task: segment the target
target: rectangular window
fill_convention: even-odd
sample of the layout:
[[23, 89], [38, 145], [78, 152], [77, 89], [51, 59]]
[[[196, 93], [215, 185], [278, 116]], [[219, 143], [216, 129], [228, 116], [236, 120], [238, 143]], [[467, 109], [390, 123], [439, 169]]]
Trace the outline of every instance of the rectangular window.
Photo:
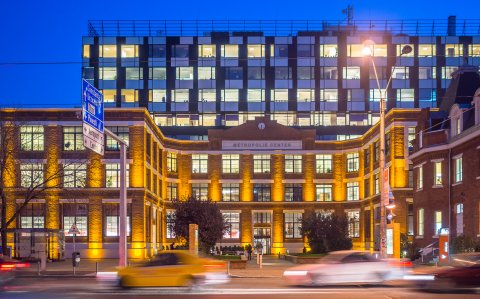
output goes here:
[[314, 80], [315, 78], [315, 71], [314, 67], [303, 67], [303, 66], [297, 68], [297, 79], [300, 80]]
[[124, 58], [132, 58], [139, 57], [139, 49], [138, 45], [121, 45], [121, 57]]
[[111, 89], [113, 90], [104, 89], [106, 90], [101, 90], [102, 93], [104, 98], [104, 102], [114, 103], [116, 100], [116, 95], [117, 97], [116, 90], [117, 89]]
[[82, 57], [85, 58], [90, 58], [90, 45], [83, 45]]
[[313, 89], [297, 89], [297, 102], [310, 102], [315, 101], [315, 90]]
[[463, 170], [462, 157], [460, 157], [454, 159], [455, 175], [455, 182], [458, 183], [463, 181]]
[[[104, 221], [104, 236], [109, 237], [118, 237], [120, 228], [119, 225], [119, 208], [120, 208], [118, 203], [103, 203]], [[130, 218], [131, 210], [131, 204], [127, 204], [127, 226], [126, 228], [127, 232], [127, 236], [130, 236], [131, 228]]]
[[316, 172], [324, 174], [333, 172], [332, 171], [332, 155], [328, 154], [317, 154], [316, 157]]
[[380, 152], [379, 145], [379, 141], [377, 141], [373, 143], [374, 158], [374, 162], [380, 161], [379, 160]]
[[102, 58], [116, 58], [117, 56], [117, 49], [116, 45], [99, 45], [99, 57]]
[[192, 183], [192, 197], [202, 201], [207, 201], [208, 199], [208, 184], [204, 183]]
[[445, 66], [447, 67], [442, 67], [442, 79], [452, 79], [452, 74], [459, 68], [456, 66]]
[[302, 171], [302, 155], [285, 155], [285, 173], [301, 173]]
[[[414, 45], [412, 44], [397, 44], [396, 47], [396, 56], [401, 57], [414, 57]], [[402, 50], [406, 47], [409, 47], [413, 50], [409, 53], [402, 54]]]
[[459, 57], [463, 56], [463, 45], [461, 44], [446, 44], [445, 47], [445, 53], [446, 57]]
[[275, 67], [275, 80], [285, 80], [292, 79], [292, 72], [291, 67]]
[[74, 223], [80, 232], [79, 234], [76, 234], [76, 236], [84, 237], [88, 236], [88, 204], [82, 203], [65, 203], [61, 205], [61, 210], [63, 222], [63, 228], [65, 236], [71, 236], [73, 235], [68, 233]]
[[177, 183], [167, 182], [167, 199], [169, 200], [178, 199], [178, 185]]
[[436, 45], [432, 44], [419, 44], [418, 47], [418, 57], [434, 57], [436, 54]]
[[288, 102], [288, 89], [272, 89], [271, 92], [271, 101], [274, 102]]
[[320, 44], [320, 57], [337, 57], [338, 55], [338, 46], [335, 44]]
[[288, 45], [273, 45], [272, 43], [271, 48], [271, 57], [288, 57]]
[[302, 184], [287, 184], [289, 183], [285, 184], [285, 201], [292, 202], [301, 202], [302, 200]]
[[248, 67], [247, 74], [248, 81], [249, 80], [261, 80], [265, 79], [265, 68], [263, 67]]
[[199, 89], [198, 91], [199, 101], [204, 102], [215, 102], [216, 100], [216, 89]]
[[285, 221], [284, 219], [285, 231], [285, 238], [288, 239], [298, 238], [302, 238], [301, 230], [302, 214], [301, 212], [285, 212], [284, 215]]
[[[228, 80], [243, 80], [243, 68], [241, 67], [226, 67], [225, 70], [225, 79]], [[249, 69], [250, 71], [250, 68]]]
[[263, 89], [248, 89], [247, 92], [247, 98], [248, 102], [261, 102], [265, 101], [265, 90]]
[[350, 182], [348, 183], [347, 184], [347, 201], [355, 201], [359, 200], [359, 186], [358, 182]]
[[364, 150], [364, 168], [366, 169], [366, 173], [369, 169], [370, 165], [370, 149], [368, 148]]
[[306, 44], [300, 44], [298, 45], [297, 46], [297, 56], [300, 57], [313, 57], [315, 56], [314, 51], [314, 45]]
[[471, 44], [469, 45], [468, 46], [468, 55], [471, 57], [479, 57], [480, 55], [480, 44]]
[[433, 163], [434, 171], [434, 185], [438, 186], [442, 185], [442, 163], [440, 162], [435, 162]]
[[353, 238], [357, 238], [360, 237], [360, 222], [359, 215], [360, 217], [360, 212], [359, 210], [355, 210], [353, 211], [347, 211], [348, 227], [348, 229], [349, 237]]
[[193, 154], [192, 157], [192, 172], [195, 173], [208, 173], [208, 155], [206, 154]]
[[392, 68], [392, 79], [401, 79], [399, 80], [409, 79], [409, 67], [395, 66], [393, 67]]
[[364, 182], [364, 197], [367, 198], [370, 196], [370, 179], [365, 179]]
[[358, 171], [359, 167], [359, 154], [357, 153], [348, 153], [347, 156], [347, 172], [354, 172]]
[[164, 89], [152, 89], [154, 90], [149, 90], [149, 102], [161, 102], [165, 103], [166, 101], [166, 90]]
[[66, 151], [77, 151], [84, 150], [83, 137], [83, 131], [82, 127], [78, 126], [79, 127], [63, 127], [63, 142], [64, 144], [63, 149]]
[[115, 67], [100, 67], [99, 70], [99, 79], [102, 80], [116, 80], [117, 78], [117, 68]]
[[177, 154], [172, 152], [167, 152], [167, 171], [170, 172], [176, 173], [177, 171]]
[[43, 126], [20, 126], [20, 131], [21, 151], [44, 151], [44, 130]]
[[264, 184], [258, 183], [253, 185], [253, 198], [255, 202], [267, 202], [271, 201], [271, 185], [269, 184]]
[[435, 211], [434, 218], [434, 235], [438, 235], [439, 234], [442, 227], [442, 212], [440, 211]]
[[333, 102], [337, 102], [338, 100], [338, 90], [336, 89], [320, 89], [319, 91], [320, 97], [320, 101]]
[[397, 89], [397, 102], [414, 102], [414, 89]]
[[255, 155], [253, 156], [254, 164], [254, 173], [270, 173], [270, 155]]
[[462, 203], [455, 205], [456, 223], [456, 232], [457, 236], [459, 236], [463, 234], [463, 203]]
[[132, 89], [121, 89], [121, 101], [127, 103], [131, 103], [139, 101], [139, 94], [138, 90]]
[[198, 80], [215, 80], [215, 67], [198, 67]]
[[225, 173], [239, 173], [239, 166], [240, 162], [238, 154], [228, 155], [223, 153], [222, 158], [222, 172]]
[[193, 80], [193, 67], [177, 67], [176, 70], [176, 79], [179, 80]]
[[31, 188], [29, 189], [40, 187], [38, 186], [43, 185], [44, 181], [43, 172], [43, 164], [37, 163], [30, 163], [28, 164], [21, 164], [20, 167], [20, 179], [21, 187], [26, 188]]
[[263, 58], [265, 54], [265, 45], [254, 44], [254, 45], [249, 44], [248, 46], [247, 44], [247, 57], [250, 58]]
[[172, 58], [189, 58], [189, 45], [172, 45], [172, 55], [171, 53]]
[[417, 178], [416, 183], [417, 187], [416, 189], [418, 190], [423, 189], [423, 165], [422, 165], [417, 168]]
[[338, 71], [337, 67], [320, 67], [320, 79], [323, 80], [337, 80], [338, 78]]
[[[107, 163], [105, 166], [106, 170], [105, 177], [105, 187], [108, 188], [119, 188], [120, 186], [120, 164], [118, 163]], [[129, 186], [129, 164], [127, 164], [126, 179], [126, 183], [127, 189]]]
[[409, 236], [413, 236], [414, 234], [414, 214], [413, 203], [409, 202], [408, 204], [407, 202], [408, 216], [408, 234]]
[[270, 224], [272, 220], [272, 216], [270, 212], [253, 212], [253, 223], [256, 224]]
[[416, 137], [416, 128], [414, 127], [408, 127], [408, 146], [409, 152], [413, 151], [413, 144]]
[[187, 89], [176, 89], [174, 90], [173, 91], [173, 97], [172, 102], [178, 102], [176, 103], [184, 102], [188, 102], [189, 100], [189, 90]]
[[20, 213], [20, 228], [45, 228], [45, 204], [41, 203], [28, 203], [22, 210]]
[[221, 91], [221, 100], [225, 102], [238, 102], [239, 100], [239, 90], [237, 89], [225, 89]]
[[379, 194], [380, 192], [379, 175], [378, 173], [374, 175], [374, 194]]
[[240, 237], [240, 213], [230, 212], [222, 212], [222, 216], [223, 216], [226, 227], [228, 228], [226, 232], [224, 233], [223, 238], [226, 239], [239, 239]]
[[222, 201], [229, 202], [238, 202], [239, 200], [240, 188], [238, 183], [226, 183], [222, 184]]
[[435, 79], [436, 77], [436, 68], [434, 67], [419, 67], [419, 79]]
[[143, 68], [133, 67], [127, 67], [126, 69], [125, 67], [126, 73], [126, 80], [143, 80]]
[[225, 45], [221, 45], [221, 47], [222, 57], [227, 58], [238, 58], [238, 45], [234, 44], [229, 44]]
[[417, 232], [418, 236], [424, 236], [424, 209], [422, 208], [420, 208], [417, 213]]
[[160, 44], [151, 44], [149, 47], [149, 56], [153, 58], [165, 58], [166, 56], [166, 45]]
[[173, 210], [167, 210], [166, 219], [166, 238], [168, 239], [172, 239], [176, 237], [174, 232], [175, 220], [175, 211]]
[[316, 201], [332, 201], [332, 185], [328, 184], [320, 184], [316, 185]]
[[212, 44], [208, 45], [198, 45], [198, 57], [207, 58], [211, 58], [216, 57], [216, 46]]
[[73, 163], [75, 164], [64, 165], [64, 174], [63, 178], [64, 182], [64, 187], [67, 188], [82, 188], [86, 187], [86, 176], [87, 178], [86, 165], [84, 164], [79, 164]]
[[[129, 127], [123, 126], [108, 126], [107, 128], [112, 132], [117, 135], [120, 139], [126, 142], [129, 142]], [[106, 150], [109, 151], [119, 151], [120, 149], [120, 144], [115, 140], [109, 136], [107, 134], [106, 139]]]
[[164, 67], [153, 67], [149, 68], [149, 79], [154, 80], [166, 80], [166, 68]]
[[343, 67], [343, 79], [350, 79], [359, 80], [360, 78], [360, 67], [356, 66], [351, 66], [347, 67]]

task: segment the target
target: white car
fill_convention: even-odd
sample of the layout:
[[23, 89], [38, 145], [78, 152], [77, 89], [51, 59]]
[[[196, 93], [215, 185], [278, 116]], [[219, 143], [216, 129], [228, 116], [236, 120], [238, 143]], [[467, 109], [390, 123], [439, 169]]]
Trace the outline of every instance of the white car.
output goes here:
[[406, 268], [411, 267], [411, 262], [405, 262], [397, 260], [385, 260], [379, 259], [369, 253], [358, 251], [338, 251], [329, 253], [316, 264], [307, 264], [293, 267], [286, 270], [283, 275], [285, 280], [290, 284], [295, 285], [303, 285], [307, 286], [316, 285], [327, 285], [341, 283], [381, 283], [388, 280], [402, 279]]

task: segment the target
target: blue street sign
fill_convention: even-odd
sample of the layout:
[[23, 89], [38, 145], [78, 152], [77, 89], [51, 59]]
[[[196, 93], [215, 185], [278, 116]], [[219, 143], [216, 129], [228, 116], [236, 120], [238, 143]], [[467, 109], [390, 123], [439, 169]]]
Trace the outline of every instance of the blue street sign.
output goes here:
[[89, 125], [97, 130], [101, 133], [104, 133], [104, 113], [103, 94], [87, 81], [83, 79], [82, 82], [82, 96], [83, 118], [83, 122]]

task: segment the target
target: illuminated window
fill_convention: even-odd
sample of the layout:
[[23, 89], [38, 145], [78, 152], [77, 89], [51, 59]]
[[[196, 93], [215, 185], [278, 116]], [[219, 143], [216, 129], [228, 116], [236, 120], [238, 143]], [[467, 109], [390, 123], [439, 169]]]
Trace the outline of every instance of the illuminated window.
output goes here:
[[463, 170], [462, 157], [459, 157], [454, 159], [455, 175], [455, 183], [458, 183], [463, 181]]
[[347, 156], [347, 172], [354, 172], [358, 171], [359, 167], [359, 154], [357, 153], [348, 153]]
[[375, 174], [373, 178], [374, 182], [374, 194], [379, 194], [380, 192], [380, 191], [379, 174], [377, 174], [379, 173]]
[[332, 171], [332, 155], [326, 154], [320, 154], [316, 155], [316, 172], [319, 173], [331, 173]]
[[43, 126], [20, 126], [20, 134], [21, 150], [26, 151], [44, 151], [44, 130]]
[[174, 230], [175, 226], [175, 217], [176, 219], [175, 211], [171, 210], [167, 210], [166, 219], [166, 238], [168, 239], [172, 239], [176, 237]]
[[319, 91], [320, 97], [320, 101], [333, 102], [337, 102], [338, 100], [338, 90], [336, 89], [320, 89]]
[[263, 102], [265, 99], [265, 90], [263, 89], [248, 89], [247, 92], [247, 98], [248, 102]]
[[222, 201], [234, 202], [238, 202], [240, 197], [239, 195], [240, 193], [239, 183], [223, 183], [222, 186]]
[[239, 100], [239, 90], [237, 89], [223, 89], [221, 95], [221, 100], [225, 102], [238, 102]]
[[28, 203], [20, 212], [20, 228], [45, 228], [45, 203]]
[[205, 201], [209, 200], [208, 199], [208, 184], [204, 183], [192, 183], [192, 197], [198, 200]]
[[149, 68], [149, 79], [154, 80], [166, 80], [166, 68], [164, 67], [153, 67]]
[[90, 58], [90, 45], [83, 45], [83, 58]]
[[188, 102], [189, 100], [189, 90], [187, 89], [176, 89], [174, 90], [173, 91], [173, 97], [172, 101], [175, 102]]
[[424, 234], [424, 209], [422, 208], [420, 208], [417, 213], [417, 235], [419, 236], [423, 236]]
[[132, 58], [139, 57], [138, 45], [121, 45], [121, 57], [124, 58]]
[[65, 236], [73, 236], [68, 233], [74, 223], [80, 232], [79, 234], [76, 234], [76, 236], [84, 237], [88, 236], [88, 204], [82, 203], [62, 203], [61, 206], [61, 210], [63, 222], [63, 225], [62, 225]]
[[332, 201], [332, 185], [328, 184], [317, 184], [316, 187], [316, 201]]
[[258, 183], [253, 185], [253, 198], [255, 202], [267, 202], [271, 201], [271, 185], [269, 184]]
[[407, 203], [408, 217], [408, 234], [409, 236], [413, 236], [414, 234], [414, 212], [413, 203], [409, 202]]
[[72, 163], [73, 164], [64, 165], [63, 172], [64, 170], [63, 180], [63, 184], [65, 188], [82, 188], [86, 187], [86, 177], [87, 179], [86, 165], [84, 164]]
[[229, 154], [223, 154], [222, 157], [222, 172], [225, 173], [239, 173], [239, 166], [240, 162], [239, 159], [239, 155], [237, 154], [227, 155]]
[[215, 67], [198, 67], [198, 79], [201, 80], [214, 80], [215, 78]]
[[110, 89], [112, 90], [105, 89], [107, 90], [101, 90], [102, 93], [104, 98], [104, 102], [109, 103], [109, 102], [111, 103], [116, 101], [116, 89]]
[[446, 44], [445, 47], [445, 53], [446, 57], [459, 57], [463, 56], [463, 45], [461, 44]]
[[285, 184], [285, 192], [284, 197], [285, 195], [285, 201], [292, 202], [301, 202], [302, 200], [302, 184]]
[[343, 67], [343, 79], [350, 79], [359, 80], [360, 78], [360, 67], [354, 66], [351, 66], [347, 67]]
[[271, 101], [274, 102], [287, 102], [288, 100], [288, 89], [272, 89], [271, 92]]
[[434, 67], [419, 67], [419, 79], [435, 79], [436, 77], [436, 68]]
[[84, 150], [83, 137], [83, 131], [82, 127], [77, 126], [79, 127], [63, 127], [63, 149], [66, 151], [71, 151]]
[[285, 155], [285, 173], [301, 173], [302, 171], [302, 155]]
[[221, 47], [222, 57], [227, 58], [237, 58], [238, 56], [238, 45], [232, 45], [228, 44], [226, 45], [222, 45]]
[[419, 44], [418, 47], [418, 57], [432, 57], [436, 55], [436, 45], [432, 44]]
[[288, 57], [288, 45], [273, 45], [272, 43], [271, 48], [271, 57]]
[[284, 222], [285, 238], [287, 239], [298, 238], [302, 238], [301, 230], [302, 214], [301, 212], [285, 212], [284, 215]]
[[337, 80], [338, 78], [338, 71], [337, 67], [320, 67], [320, 79], [325, 80]]
[[396, 90], [397, 96], [397, 102], [414, 102], [414, 89], [398, 89]]
[[167, 185], [167, 199], [169, 200], [178, 199], [177, 195], [178, 185], [177, 183], [168, 182]]
[[348, 227], [348, 229], [349, 237], [354, 238], [358, 238], [360, 235], [360, 218], [359, 220], [360, 215], [360, 211], [358, 210], [354, 210], [352, 211], [347, 211]]
[[167, 152], [167, 171], [170, 172], [176, 173], [177, 171], [177, 154], [172, 152]]
[[198, 45], [198, 56], [203, 58], [216, 57], [216, 46], [214, 45]]
[[[414, 48], [413, 44], [399, 44], [397, 45], [396, 46], [396, 55], [400, 57], [414, 57]], [[408, 47], [407, 46], [411, 48], [413, 50], [409, 53], [407, 53], [402, 55], [402, 49], [403, 51], [404, 47]]]
[[442, 163], [440, 162], [435, 162], [433, 163], [434, 171], [434, 185], [439, 186], [443, 185], [442, 184]]
[[[129, 142], [129, 127], [123, 126], [108, 126], [107, 128], [112, 132], [117, 135], [120, 139], [124, 141]], [[120, 149], [120, 144], [115, 140], [109, 136], [107, 134], [106, 139], [106, 148], [104, 148], [108, 151], [119, 151]]]
[[265, 54], [265, 45], [249, 45], [251, 44], [247, 45], [247, 57], [250, 58], [263, 58]]
[[128, 103], [137, 102], [139, 99], [139, 94], [138, 90], [132, 89], [121, 89], [121, 98], [122, 102]]
[[43, 185], [44, 181], [44, 177], [43, 176], [44, 172], [43, 168], [43, 164], [37, 163], [31, 163], [27, 164], [20, 164], [20, 179], [21, 187], [30, 189], [34, 188], [38, 188], [39, 186]]
[[445, 66], [447, 67], [442, 67], [442, 79], [452, 79], [452, 74], [459, 68], [455, 66]]
[[438, 235], [439, 234], [442, 227], [442, 212], [440, 211], [435, 211], [434, 214], [434, 235]]
[[100, 67], [99, 70], [99, 79], [102, 80], [116, 80], [117, 78], [117, 68], [115, 67]]
[[479, 57], [480, 55], [480, 44], [471, 44], [469, 45], [468, 46], [468, 52], [470, 57]]
[[462, 235], [463, 233], [463, 203], [462, 203], [455, 205], [456, 223], [456, 232], [457, 236]]
[[417, 168], [417, 181], [416, 179], [417, 190], [423, 189], [423, 165], [422, 165], [418, 167]]
[[271, 213], [269, 212], [253, 212], [253, 223], [256, 224], [270, 224], [272, 219], [271, 218]]
[[192, 172], [195, 173], [208, 173], [208, 155], [206, 154], [193, 154], [192, 157]]
[[254, 166], [254, 173], [270, 173], [270, 155], [255, 155], [253, 156]]
[[116, 45], [99, 45], [99, 57], [102, 58], [116, 58], [117, 56], [117, 49]]
[[313, 89], [297, 89], [297, 102], [308, 102], [315, 101], [315, 90]]
[[164, 89], [152, 89], [154, 90], [149, 90], [149, 102], [161, 102], [165, 103], [166, 101], [166, 90]]
[[[120, 186], [120, 164], [118, 163], [107, 163], [105, 166], [106, 171], [105, 174], [105, 187], [108, 188], [119, 188]], [[129, 164], [127, 164], [126, 175], [126, 183], [127, 189], [129, 186]]]
[[143, 68], [133, 67], [127, 67], [126, 69], [125, 67], [126, 73], [126, 80], [143, 80]]
[[[120, 210], [119, 212], [120, 207], [118, 203], [103, 203], [104, 225], [104, 236], [109, 237], [118, 237], [120, 232], [120, 228], [119, 224], [120, 220]], [[131, 228], [131, 202], [127, 206], [127, 223], [126, 228], [127, 236], [130, 236]]]
[[335, 44], [320, 44], [320, 57], [337, 57], [338, 55], [338, 46]]
[[359, 186], [358, 182], [351, 182], [347, 183], [347, 200], [350, 201], [355, 201], [359, 200]]
[[177, 67], [176, 70], [176, 79], [179, 80], [193, 80], [193, 67]]
[[392, 79], [409, 79], [409, 67], [395, 66], [393, 67], [392, 68]]
[[228, 229], [227, 230], [224, 234], [223, 237], [225, 239], [239, 239], [240, 237], [240, 213], [232, 212], [222, 212], [222, 215], [224, 219], [225, 225]]
[[216, 89], [199, 89], [198, 93], [199, 95], [199, 101], [208, 102], [215, 102], [216, 100]]

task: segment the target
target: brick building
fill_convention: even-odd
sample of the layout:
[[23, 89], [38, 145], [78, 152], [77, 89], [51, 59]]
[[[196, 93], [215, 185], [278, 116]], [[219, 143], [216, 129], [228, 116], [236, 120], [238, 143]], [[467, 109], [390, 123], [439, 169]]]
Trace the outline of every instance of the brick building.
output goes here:
[[[292, 128], [262, 117], [233, 128], [209, 130], [208, 141], [185, 141], [165, 137], [144, 108], [117, 109], [106, 109], [106, 126], [130, 142], [127, 159], [129, 165], [128, 194], [129, 257], [142, 258], [152, 254], [174, 241], [167, 225], [167, 214], [172, 213], [170, 199], [191, 196], [216, 201], [232, 229], [220, 244], [243, 245], [255, 242], [262, 242], [267, 253], [290, 252], [301, 251], [305, 245], [299, 230], [299, 218], [307, 211], [346, 213], [351, 221], [349, 229], [355, 249], [378, 249], [380, 212], [379, 207], [378, 167], [379, 147], [378, 123], [359, 138], [341, 141], [317, 141], [314, 130]], [[54, 169], [71, 162], [78, 167], [71, 171], [75, 176], [75, 181], [64, 182], [35, 198], [10, 228], [22, 232], [45, 229], [56, 230], [62, 235], [75, 222], [82, 233], [76, 239], [76, 248], [85, 258], [116, 257], [118, 250], [119, 150], [114, 140], [106, 139], [106, 151], [103, 157], [84, 149], [79, 109], [2, 109], [1, 120], [14, 120], [15, 142], [21, 144], [19, 150], [14, 153], [11, 176], [3, 178], [8, 190], [7, 215], [11, 215], [26, 192], [25, 183], [33, 172], [44, 177]], [[410, 145], [420, 110], [393, 110], [387, 114], [386, 124], [387, 138], [387, 165], [390, 169], [390, 182], [396, 201], [396, 221], [400, 223], [402, 232], [413, 232], [411, 217], [412, 193], [408, 156]], [[62, 244], [51, 244], [48, 249], [50, 259], [59, 257]], [[66, 256], [72, 251], [72, 237], [67, 234], [64, 238]], [[20, 250], [13, 244], [19, 240], [12, 235], [9, 240], [14, 250]]]

